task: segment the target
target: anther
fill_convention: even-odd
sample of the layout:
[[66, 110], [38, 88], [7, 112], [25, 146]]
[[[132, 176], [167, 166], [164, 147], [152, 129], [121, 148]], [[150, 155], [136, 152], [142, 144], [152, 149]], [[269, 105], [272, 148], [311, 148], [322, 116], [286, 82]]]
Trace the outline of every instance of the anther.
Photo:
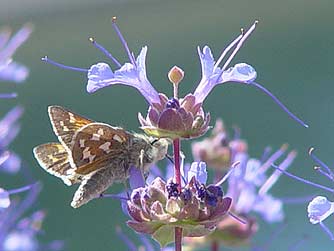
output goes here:
[[103, 46], [96, 42], [95, 38], [91, 37], [90, 36], [89, 40], [93, 45], [103, 53], [109, 58], [110, 58], [117, 67], [121, 67], [121, 65], [119, 61], [106, 49]]

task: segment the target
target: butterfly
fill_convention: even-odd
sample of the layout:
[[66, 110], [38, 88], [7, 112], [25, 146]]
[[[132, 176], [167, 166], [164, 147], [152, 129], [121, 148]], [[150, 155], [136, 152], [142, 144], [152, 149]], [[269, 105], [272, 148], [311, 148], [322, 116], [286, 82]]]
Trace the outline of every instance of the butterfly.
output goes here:
[[143, 134], [129, 132], [120, 127], [114, 127], [105, 123], [101, 123], [85, 118], [66, 109], [60, 106], [48, 106], [48, 112], [53, 129], [58, 138], [59, 142], [46, 143], [38, 146], [33, 149], [34, 155], [41, 167], [51, 174], [62, 179], [65, 184], [69, 186], [80, 183], [71, 203], [72, 208], [77, 208], [98, 197], [115, 182], [125, 182], [129, 176], [129, 171], [130, 167], [134, 166], [140, 169], [143, 174], [147, 172], [151, 165], [166, 157], [169, 143], [167, 139], [156, 139]]

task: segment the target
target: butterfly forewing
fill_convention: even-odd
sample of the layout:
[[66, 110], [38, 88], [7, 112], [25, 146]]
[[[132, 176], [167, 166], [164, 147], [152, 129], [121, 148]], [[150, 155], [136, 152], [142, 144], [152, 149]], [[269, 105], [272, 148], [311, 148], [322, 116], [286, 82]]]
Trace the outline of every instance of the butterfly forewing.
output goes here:
[[59, 140], [63, 145], [69, 149], [71, 148], [71, 144], [74, 134], [82, 127], [91, 123], [94, 123], [94, 121], [85, 118], [67, 110], [62, 107], [58, 106], [49, 106], [48, 111], [50, 119], [53, 129]]
[[71, 179], [68, 173], [72, 168], [70, 165], [67, 151], [65, 149], [60, 143], [47, 143], [38, 146], [33, 149], [34, 154], [39, 163], [43, 169], [59, 178], [63, 180], [65, 184], [70, 185], [76, 182]]
[[[81, 128], [74, 136], [71, 145], [71, 161], [73, 166], [80, 167], [82, 166], [81, 170], [86, 170], [85, 172], [86, 174], [87, 170], [93, 168], [98, 169], [102, 167], [100, 163], [110, 160], [114, 157], [121, 154], [125, 151], [128, 144], [129, 138], [130, 135], [122, 128], [113, 127], [107, 124], [101, 123], [92, 123]], [[89, 164], [95, 164], [93, 165], [87, 165]]]

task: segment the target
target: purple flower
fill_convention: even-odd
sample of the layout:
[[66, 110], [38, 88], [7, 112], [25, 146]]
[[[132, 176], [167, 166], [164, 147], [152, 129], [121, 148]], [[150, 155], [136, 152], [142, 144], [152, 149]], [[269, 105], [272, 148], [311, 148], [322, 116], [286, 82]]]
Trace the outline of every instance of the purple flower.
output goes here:
[[[27, 40], [31, 33], [32, 29], [31, 25], [25, 25], [14, 35], [11, 38], [11, 33], [10, 29], [6, 28], [0, 31], [0, 81], [9, 81], [19, 83], [23, 81], [27, 78], [29, 72], [26, 67], [12, 60], [12, 58], [16, 50]], [[0, 98], [11, 98], [16, 97], [16, 93], [1, 93]]]

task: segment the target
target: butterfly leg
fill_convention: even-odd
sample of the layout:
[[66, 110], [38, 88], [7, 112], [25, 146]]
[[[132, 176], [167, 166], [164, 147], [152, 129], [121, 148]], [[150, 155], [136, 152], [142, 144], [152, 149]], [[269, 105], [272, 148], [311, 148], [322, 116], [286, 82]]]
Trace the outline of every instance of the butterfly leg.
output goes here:
[[85, 204], [91, 200], [100, 197], [101, 194], [111, 186], [114, 180], [112, 176], [108, 175], [109, 170], [104, 168], [105, 169], [101, 169], [94, 173], [90, 175], [84, 176], [82, 181], [79, 187], [75, 193], [73, 199], [71, 203], [72, 208], [77, 208]]

